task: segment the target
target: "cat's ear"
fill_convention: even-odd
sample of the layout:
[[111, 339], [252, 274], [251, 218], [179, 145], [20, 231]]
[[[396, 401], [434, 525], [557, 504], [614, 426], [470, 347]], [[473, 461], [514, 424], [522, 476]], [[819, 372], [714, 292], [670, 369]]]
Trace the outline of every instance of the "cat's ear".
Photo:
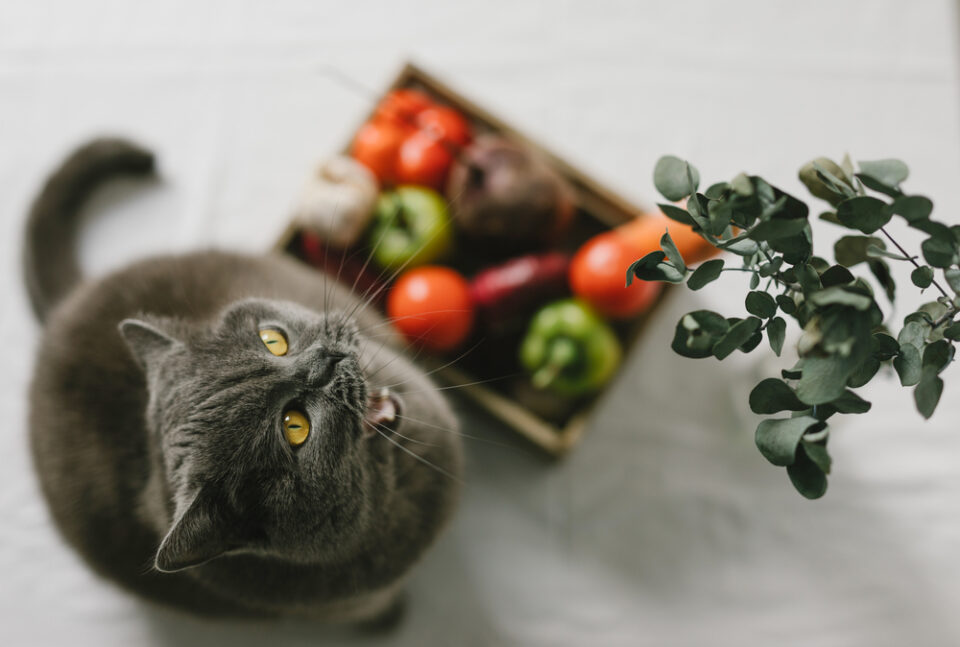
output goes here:
[[155, 566], [158, 571], [169, 573], [200, 565], [215, 558], [236, 547], [232, 539], [231, 525], [223, 518], [222, 510], [223, 506], [205, 490], [201, 489], [187, 509], [175, 522], [161, 543], [155, 558]]
[[147, 368], [155, 359], [175, 346], [180, 343], [154, 325], [138, 319], [124, 319], [119, 325], [119, 332], [142, 368]]

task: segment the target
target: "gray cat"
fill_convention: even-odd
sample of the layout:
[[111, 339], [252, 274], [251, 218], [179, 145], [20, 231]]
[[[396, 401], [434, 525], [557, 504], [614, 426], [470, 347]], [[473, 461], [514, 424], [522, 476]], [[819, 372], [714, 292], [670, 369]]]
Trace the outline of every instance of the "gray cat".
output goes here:
[[64, 536], [97, 572], [152, 600], [202, 614], [297, 614], [333, 621], [362, 621], [388, 614], [397, 607], [404, 577], [447, 522], [457, 498], [462, 455], [453, 414], [428, 377], [409, 361], [384, 320], [345, 287], [292, 260], [276, 256], [253, 257], [209, 251], [142, 261], [94, 282], [81, 280], [74, 249], [75, 217], [86, 197], [102, 180], [117, 174], [142, 175], [153, 173], [153, 155], [127, 141], [102, 138], [79, 149], [51, 177], [34, 203], [28, 222], [25, 261], [28, 289], [37, 317], [45, 323], [31, 389], [30, 438], [36, 469], [53, 518]]

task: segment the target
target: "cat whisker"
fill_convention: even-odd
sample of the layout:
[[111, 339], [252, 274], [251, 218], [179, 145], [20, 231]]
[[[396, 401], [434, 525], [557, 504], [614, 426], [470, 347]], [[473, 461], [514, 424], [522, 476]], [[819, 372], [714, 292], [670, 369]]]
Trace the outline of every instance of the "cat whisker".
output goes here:
[[[416, 257], [416, 253], [413, 253], [405, 262], [395, 269], [389, 277], [383, 281], [379, 288], [369, 296], [368, 295], [372, 286], [366, 290], [349, 314], [351, 318], [360, 307], [368, 307], [372, 302]], [[417, 251], [423, 248], [434, 240], [440, 233], [445, 231], [450, 225], [451, 220], [447, 219], [444, 223], [433, 232], [427, 239], [422, 242]], [[379, 245], [379, 240], [374, 248]], [[382, 275], [377, 279], [382, 279]]]
[[[430, 376], [452, 365], [461, 360], [476, 349], [481, 344], [483, 340], [481, 339], [472, 346], [453, 359], [442, 365], [432, 369], [424, 373], [423, 376]], [[394, 384], [382, 385], [387, 388], [399, 386], [407, 383], [409, 381], [403, 381]], [[372, 374], [374, 375], [387, 366], [385, 365]], [[422, 350], [414, 355], [412, 359], [416, 358]]]
[[[381, 423], [367, 422], [386, 433], [394, 435], [416, 444], [433, 447], [440, 446], [436, 444], [413, 438], [403, 434], [396, 430], [390, 429]], [[398, 414], [394, 414], [395, 417], [407, 419], [406, 418]]]
[[389, 442], [397, 447], [417, 460], [458, 483], [463, 485], [463, 481], [455, 475], [444, 469], [438, 466], [396, 441], [380, 429], [374, 427], [375, 431]]
[[516, 446], [465, 433], [456, 429], [444, 427], [404, 415], [396, 414], [397, 418], [421, 425], [441, 431], [449, 433], [465, 438], [475, 440], [489, 444], [516, 450]]
[[[403, 391], [404, 394], [412, 394], [437, 391], [451, 390], [499, 381], [523, 375], [520, 371], [515, 373], [508, 374], [493, 378], [485, 379], [466, 383], [437, 387], [426, 390], [419, 390]], [[409, 382], [401, 382], [394, 385], [387, 385], [388, 388], [400, 386]]]

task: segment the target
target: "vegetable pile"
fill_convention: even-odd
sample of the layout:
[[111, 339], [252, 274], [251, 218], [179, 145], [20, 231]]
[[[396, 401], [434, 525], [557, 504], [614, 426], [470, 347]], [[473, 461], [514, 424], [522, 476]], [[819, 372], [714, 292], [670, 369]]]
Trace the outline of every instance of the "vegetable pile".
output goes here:
[[389, 92], [354, 137], [348, 158], [337, 158], [320, 167], [297, 205], [301, 252], [307, 261], [337, 276], [383, 306], [394, 326], [410, 343], [432, 353], [449, 355], [476, 375], [497, 380], [517, 375], [508, 385], [511, 397], [553, 423], [564, 420], [577, 402], [598, 392], [615, 375], [623, 354], [621, 343], [629, 322], [652, 306], [661, 291], [658, 281], [637, 281], [625, 286], [624, 270], [631, 261], [656, 249], [664, 232], [670, 230], [680, 252], [693, 263], [717, 251], [685, 225], [655, 214], [610, 230], [578, 212], [573, 188], [538, 152], [525, 144], [488, 131], [453, 108], [440, 104], [420, 90], [404, 88]]

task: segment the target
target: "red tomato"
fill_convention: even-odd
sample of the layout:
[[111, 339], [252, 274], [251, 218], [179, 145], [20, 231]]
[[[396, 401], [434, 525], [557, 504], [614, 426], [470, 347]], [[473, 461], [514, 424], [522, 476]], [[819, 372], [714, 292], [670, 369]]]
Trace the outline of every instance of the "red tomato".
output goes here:
[[363, 125], [357, 133], [351, 147], [352, 156], [371, 170], [382, 184], [388, 184], [394, 182], [396, 175], [396, 164], [400, 147], [409, 132], [397, 124], [386, 121], [372, 121]]
[[461, 344], [470, 333], [474, 314], [467, 281], [457, 271], [441, 266], [423, 266], [404, 272], [391, 289], [387, 301], [387, 312], [394, 325], [409, 341], [433, 351], [449, 351]]
[[374, 119], [379, 120], [395, 121], [405, 126], [414, 127], [416, 123], [417, 115], [434, 105], [427, 95], [419, 91], [410, 89], [398, 89], [387, 94], [377, 107]]
[[417, 115], [417, 127], [436, 138], [441, 139], [452, 145], [454, 149], [465, 146], [470, 143], [472, 137], [470, 127], [467, 121], [457, 110], [444, 106], [433, 106], [424, 110]]
[[626, 287], [625, 278], [628, 267], [639, 258], [631, 248], [614, 230], [596, 236], [583, 245], [572, 260], [569, 275], [571, 288], [575, 294], [588, 302], [603, 315], [613, 318], [625, 318], [639, 314], [652, 305], [661, 289], [661, 283], [634, 280], [630, 287]]
[[404, 140], [400, 147], [395, 169], [395, 177], [397, 182], [401, 184], [410, 184], [427, 186], [442, 193], [448, 173], [454, 158], [449, 148], [425, 131], [419, 131], [412, 134]]

